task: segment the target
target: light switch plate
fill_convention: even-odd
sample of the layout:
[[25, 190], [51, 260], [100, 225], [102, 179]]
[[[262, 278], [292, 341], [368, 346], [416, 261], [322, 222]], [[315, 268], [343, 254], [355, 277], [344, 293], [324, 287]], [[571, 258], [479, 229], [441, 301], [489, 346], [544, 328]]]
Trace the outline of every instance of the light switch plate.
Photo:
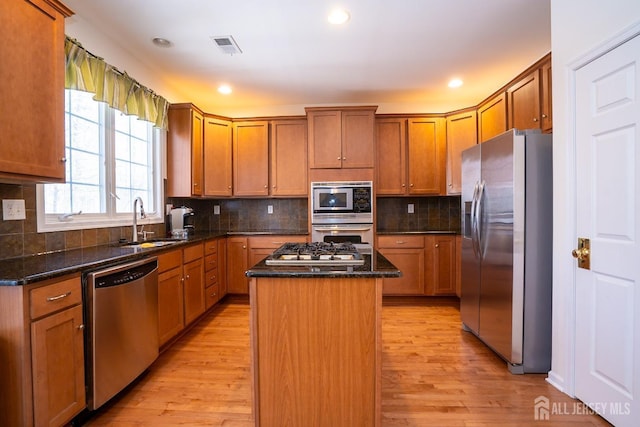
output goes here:
[[414, 204], [408, 204], [408, 209], [407, 211], [409, 214], [413, 214], [414, 212]]
[[273, 205], [268, 205], [267, 213], [269, 214], [273, 214]]
[[25, 201], [22, 199], [6, 199], [2, 201], [3, 215], [3, 220], [22, 220], [26, 219], [25, 206]]
[[214, 215], [220, 215], [220, 205], [214, 205]]

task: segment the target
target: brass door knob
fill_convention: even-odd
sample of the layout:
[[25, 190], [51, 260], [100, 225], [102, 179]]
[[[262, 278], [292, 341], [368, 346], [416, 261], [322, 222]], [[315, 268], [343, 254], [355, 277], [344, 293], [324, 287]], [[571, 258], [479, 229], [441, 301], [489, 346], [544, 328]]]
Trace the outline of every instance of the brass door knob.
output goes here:
[[586, 248], [578, 248], [580, 249], [576, 249], [572, 250], [572, 256], [577, 259], [582, 260], [584, 260], [588, 258], [589, 254], [589, 250]]
[[578, 248], [572, 250], [572, 256], [578, 260], [578, 267], [585, 269], [590, 269], [590, 240], [587, 238], [578, 238]]

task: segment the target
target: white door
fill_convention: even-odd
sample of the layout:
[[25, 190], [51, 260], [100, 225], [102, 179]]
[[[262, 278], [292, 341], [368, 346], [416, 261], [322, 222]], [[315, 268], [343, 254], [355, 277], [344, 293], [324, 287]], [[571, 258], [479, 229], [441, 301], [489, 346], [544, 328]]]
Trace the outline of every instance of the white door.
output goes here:
[[593, 406], [602, 416], [617, 426], [637, 426], [640, 417], [640, 214], [640, 36], [637, 36], [576, 71], [576, 191], [577, 201], [576, 236], [590, 239], [590, 270], [575, 267], [576, 312], [575, 394], [582, 401]]

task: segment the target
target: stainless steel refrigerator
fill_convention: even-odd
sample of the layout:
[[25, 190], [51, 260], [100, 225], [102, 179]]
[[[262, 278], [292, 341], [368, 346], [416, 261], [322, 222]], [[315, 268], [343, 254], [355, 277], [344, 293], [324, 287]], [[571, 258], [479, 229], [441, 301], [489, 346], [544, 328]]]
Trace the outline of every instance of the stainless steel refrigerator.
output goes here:
[[549, 372], [551, 363], [552, 203], [552, 136], [538, 132], [511, 130], [462, 152], [462, 277], [460, 308], [463, 327], [473, 333], [506, 361], [512, 373], [538, 373]]

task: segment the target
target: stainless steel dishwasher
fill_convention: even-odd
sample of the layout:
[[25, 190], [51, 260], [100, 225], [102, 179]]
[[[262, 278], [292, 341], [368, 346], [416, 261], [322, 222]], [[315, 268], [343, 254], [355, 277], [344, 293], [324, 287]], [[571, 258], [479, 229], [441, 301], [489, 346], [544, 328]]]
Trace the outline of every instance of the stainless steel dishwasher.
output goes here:
[[89, 410], [97, 409], [123, 389], [148, 368], [158, 356], [159, 347], [158, 326], [157, 258], [153, 257], [138, 261], [122, 264], [86, 274], [86, 320], [88, 327], [86, 367], [87, 367], [87, 401]]

